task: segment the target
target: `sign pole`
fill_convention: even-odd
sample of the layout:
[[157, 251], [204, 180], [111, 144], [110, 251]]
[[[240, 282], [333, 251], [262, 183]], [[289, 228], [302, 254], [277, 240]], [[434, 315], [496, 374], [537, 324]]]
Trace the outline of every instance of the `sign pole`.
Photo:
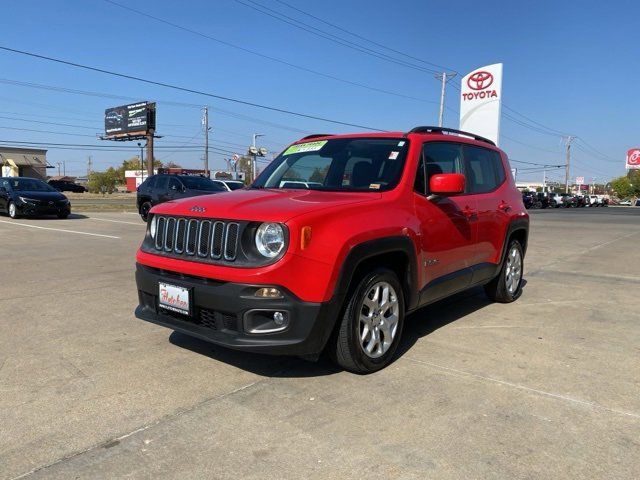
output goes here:
[[570, 162], [571, 154], [570, 149], [571, 143], [574, 138], [573, 136], [566, 136], [566, 152], [565, 175], [565, 193], [569, 193], [570, 167]]
[[147, 134], [147, 177], [154, 175], [154, 155], [153, 150], [154, 134], [154, 130], [151, 128]]

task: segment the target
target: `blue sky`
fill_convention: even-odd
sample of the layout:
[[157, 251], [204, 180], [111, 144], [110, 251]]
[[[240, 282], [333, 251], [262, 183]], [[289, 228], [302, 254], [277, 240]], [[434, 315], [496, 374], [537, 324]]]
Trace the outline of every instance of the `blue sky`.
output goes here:
[[[4, 8], [0, 41], [1, 45], [267, 105], [388, 130], [407, 130], [416, 125], [437, 124], [439, 85], [429, 70], [438, 68], [403, 56], [334, 29], [275, 0], [117, 1], [179, 25], [268, 56], [342, 79], [420, 99], [416, 100], [386, 94], [306, 72], [216, 42], [123, 9], [102, 0], [22, 0]], [[489, 63], [504, 62], [503, 98], [510, 118], [503, 117], [501, 146], [514, 160], [550, 164], [565, 163], [561, 137], [548, 129], [577, 135], [571, 173], [600, 181], [624, 174], [624, 156], [627, 149], [639, 145], [637, 84], [640, 76], [640, 30], [632, 23], [640, 14], [640, 7], [634, 2], [437, 2], [400, 0], [396, 2], [364, 0], [311, 2], [306, 0], [285, 0], [288, 4], [385, 46], [461, 73]], [[201, 105], [211, 106], [213, 168], [224, 168], [224, 158], [245, 151], [253, 133], [265, 134], [262, 144], [274, 153], [309, 132], [343, 132], [357, 129], [295, 117], [72, 68], [0, 51], [0, 118], [0, 140], [52, 143], [105, 145], [94, 136], [102, 130], [104, 108], [130, 102], [124, 98], [106, 98], [17, 85], [17, 81], [158, 102], [158, 146], [192, 145], [194, 150], [158, 149], [156, 157], [188, 167], [201, 167]], [[91, 154], [96, 170], [119, 163], [137, 152], [108, 152], [86, 146], [86, 150], [49, 149], [49, 163], [66, 162], [68, 175], [85, 173], [87, 156]], [[375, 51], [424, 67], [410, 68], [348, 48], [249, 8], [252, 1], [292, 17], [299, 28], [302, 21]], [[458, 92], [449, 87], [445, 126], [458, 127]], [[518, 178], [542, 179], [542, 172], [522, 172]], [[564, 169], [548, 173], [551, 179], [563, 179]], [[512, 163], [523, 170], [528, 165]]]

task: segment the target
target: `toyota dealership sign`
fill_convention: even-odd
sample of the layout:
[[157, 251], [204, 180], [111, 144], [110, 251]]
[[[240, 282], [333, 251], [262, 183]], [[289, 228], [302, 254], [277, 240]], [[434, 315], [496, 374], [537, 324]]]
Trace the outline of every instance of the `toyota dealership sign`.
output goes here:
[[626, 169], [630, 170], [633, 169], [640, 169], [640, 148], [635, 148], [628, 150], [626, 160]]
[[467, 131], [487, 138], [498, 144], [499, 136], [502, 93], [502, 73], [503, 65], [500, 63], [478, 68], [461, 79], [460, 130]]

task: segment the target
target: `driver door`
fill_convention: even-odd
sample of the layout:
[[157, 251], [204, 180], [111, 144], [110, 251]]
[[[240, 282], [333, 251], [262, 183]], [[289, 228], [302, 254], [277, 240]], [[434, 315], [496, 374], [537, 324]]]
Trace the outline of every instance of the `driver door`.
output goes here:
[[474, 256], [477, 228], [476, 200], [466, 192], [456, 195], [429, 197], [429, 180], [433, 175], [443, 173], [464, 173], [462, 145], [450, 142], [427, 142], [423, 146], [415, 183], [415, 211], [420, 224], [420, 251], [421, 295], [420, 300], [422, 304], [434, 301], [466, 288], [470, 285], [472, 276], [471, 266]]

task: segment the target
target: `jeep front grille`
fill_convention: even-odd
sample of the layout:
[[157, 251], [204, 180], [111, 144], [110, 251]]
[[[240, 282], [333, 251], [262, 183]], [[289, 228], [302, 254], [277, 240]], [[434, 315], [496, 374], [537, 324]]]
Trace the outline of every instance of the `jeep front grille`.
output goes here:
[[207, 259], [216, 260], [223, 259], [228, 262], [234, 262], [237, 256], [240, 227], [240, 223], [219, 221], [204, 219], [168, 217], [163, 216], [157, 216], [156, 223], [156, 235], [153, 244], [157, 251], [169, 254], [186, 257], [198, 257], [203, 260]]

